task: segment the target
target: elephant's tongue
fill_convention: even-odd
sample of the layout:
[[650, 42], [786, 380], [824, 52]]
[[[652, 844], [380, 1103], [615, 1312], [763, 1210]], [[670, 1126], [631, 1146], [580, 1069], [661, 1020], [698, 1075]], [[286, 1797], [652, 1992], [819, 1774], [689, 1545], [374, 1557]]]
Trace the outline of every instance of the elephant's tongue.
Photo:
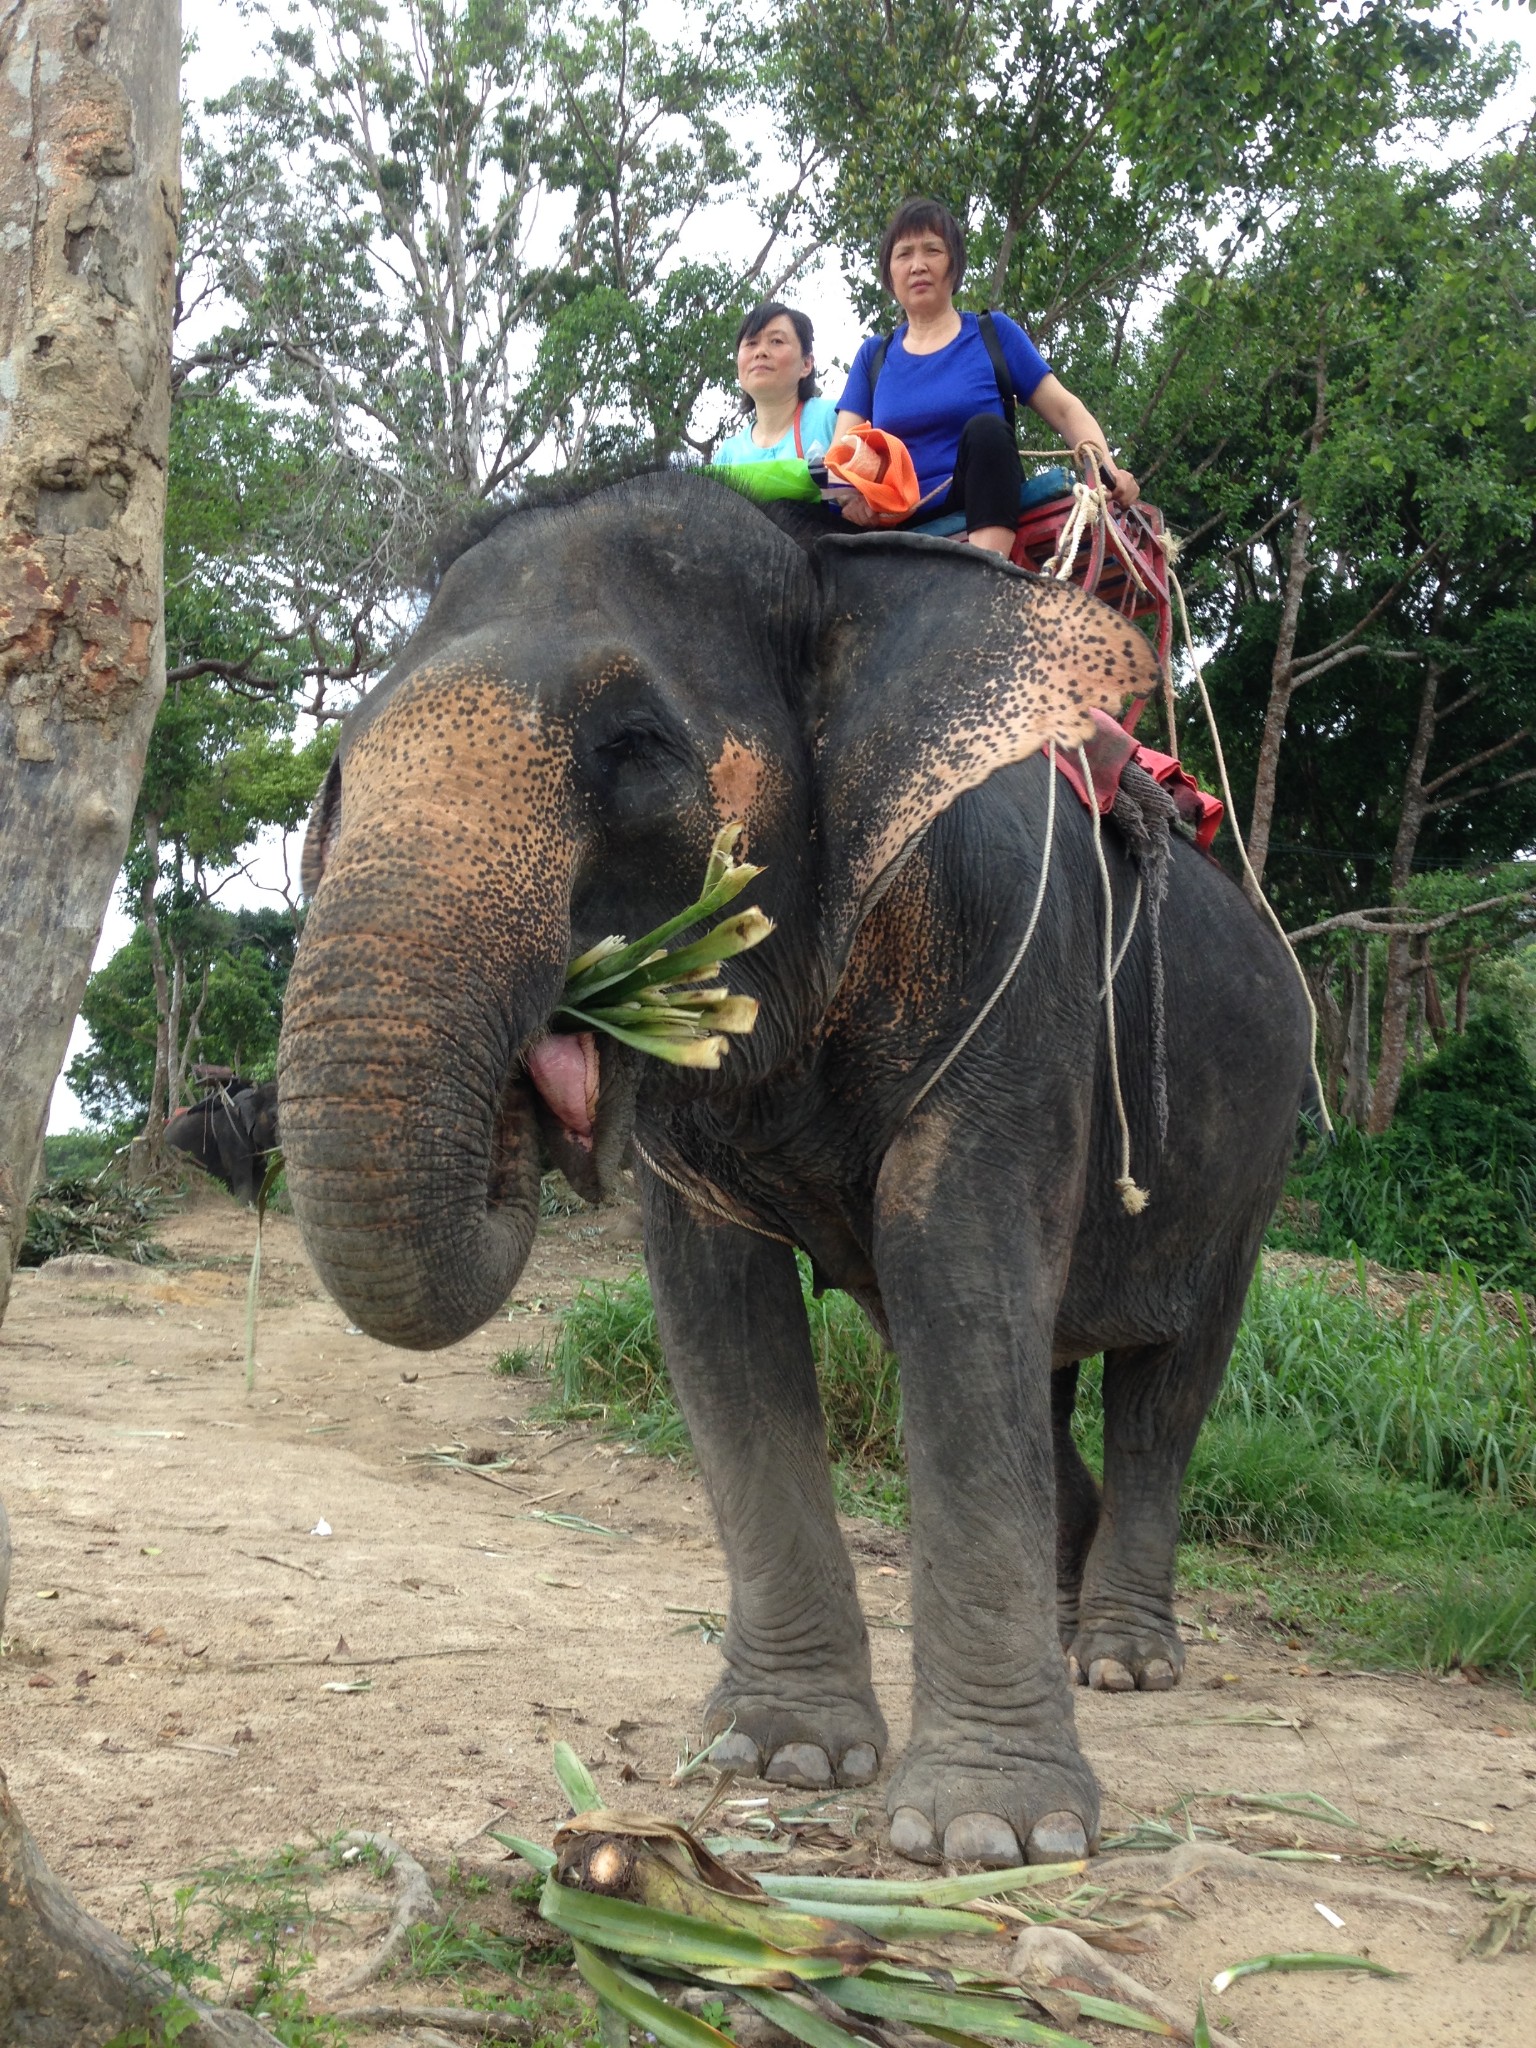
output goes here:
[[525, 1063], [534, 1087], [568, 1134], [585, 1149], [591, 1149], [599, 1086], [599, 1057], [591, 1032], [551, 1034], [525, 1052]]

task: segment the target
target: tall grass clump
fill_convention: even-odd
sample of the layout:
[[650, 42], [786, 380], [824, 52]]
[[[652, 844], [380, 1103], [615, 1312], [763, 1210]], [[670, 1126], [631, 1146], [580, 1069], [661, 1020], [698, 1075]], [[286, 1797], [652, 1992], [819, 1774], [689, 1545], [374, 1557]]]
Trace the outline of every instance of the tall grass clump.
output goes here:
[[1362, 1649], [1374, 1661], [1414, 1665], [1434, 1670], [1473, 1670], [1512, 1677], [1527, 1690], [1536, 1689], [1536, 1558], [1500, 1557], [1478, 1567], [1451, 1561], [1405, 1592], [1397, 1588], [1371, 1602], [1354, 1631]]
[[1485, 1279], [1536, 1289], [1536, 1085], [1514, 1020], [1495, 1006], [1475, 1016], [1464, 1034], [1407, 1074], [1391, 1129], [1377, 1136], [1343, 1125], [1330, 1145], [1314, 1148], [1298, 1162], [1270, 1240], [1273, 1245], [1331, 1256], [1347, 1256], [1355, 1249], [1394, 1268], [1437, 1270], [1448, 1258], [1471, 1265]]
[[[560, 1408], [567, 1414], [600, 1414], [614, 1426], [659, 1453], [675, 1455], [688, 1449], [688, 1435], [667, 1378], [646, 1274], [639, 1270], [621, 1282], [584, 1285], [563, 1318], [550, 1357]], [[801, 1278], [832, 1458], [843, 1471], [850, 1496], [889, 1518], [893, 1497], [888, 1480], [900, 1463], [901, 1403], [898, 1366], [852, 1298], [834, 1291], [814, 1297], [807, 1263], [801, 1261]]]
[[1438, 1284], [1415, 1295], [1395, 1313], [1382, 1313], [1367, 1300], [1362, 1272], [1358, 1292], [1339, 1291], [1322, 1275], [1307, 1275], [1280, 1282], [1260, 1274], [1252, 1290], [1214, 1418], [1238, 1418], [1249, 1430], [1265, 1418], [1283, 1420], [1306, 1443], [1338, 1446], [1381, 1475], [1431, 1486], [1486, 1495], [1524, 1507], [1536, 1505], [1536, 1350], [1521, 1300], [1515, 1297], [1513, 1322], [1494, 1315], [1472, 1272], [1450, 1266]]

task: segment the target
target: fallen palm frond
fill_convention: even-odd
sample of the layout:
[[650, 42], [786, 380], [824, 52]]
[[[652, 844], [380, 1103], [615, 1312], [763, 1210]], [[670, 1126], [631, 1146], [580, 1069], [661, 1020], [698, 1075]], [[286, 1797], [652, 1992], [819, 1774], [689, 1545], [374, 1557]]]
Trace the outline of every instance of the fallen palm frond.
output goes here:
[[1369, 1958], [1332, 1952], [1296, 1952], [1266, 1954], [1239, 1962], [1218, 1972], [1211, 1980], [1212, 1989], [1219, 1994], [1224, 1992], [1235, 1982], [1247, 1976], [1271, 1972], [1358, 1971], [1386, 1978], [1396, 1978], [1403, 1974]]
[[721, 963], [760, 943], [774, 928], [770, 920], [754, 907], [724, 920], [700, 938], [669, 953], [669, 940], [722, 910], [763, 871], [734, 857], [745, 828], [738, 823], [726, 826], [713, 842], [700, 895], [691, 905], [635, 942], [608, 937], [570, 963], [562, 999], [553, 1019], [556, 1028], [599, 1030], [628, 1046], [680, 1066], [716, 1068], [729, 1045], [729, 1035], [749, 1033], [755, 1026], [758, 1005], [753, 998], [732, 994], [721, 979]]
[[[985, 2040], [1061, 2048], [1088, 2048], [1054, 2022], [1079, 2017], [1171, 2039], [1188, 2035], [1167, 2018], [1105, 1996], [1033, 1992], [1012, 1976], [978, 1973], [892, 1943], [956, 1937], [995, 1941], [1013, 1932], [1020, 1915], [1003, 1901], [1084, 1872], [1082, 1862], [899, 1882], [784, 1873], [757, 1880], [727, 1865], [690, 1829], [662, 1817], [607, 1810], [587, 1767], [568, 1745], [554, 1745], [554, 1769], [574, 1811], [548, 1848], [506, 1833], [492, 1835], [545, 1875], [540, 1915], [572, 1941], [578, 1969], [611, 2016], [604, 2026], [637, 2025], [667, 2048], [721, 2048], [729, 2036], [659, 1995], [656, 1981], [740, 1999], [811, 2048], [865, 2048], [881, 2021], [911, 2027], [960, 2048]], [[1056, 1919], [1059, 1909], [1040, 1903], [1039, 1918]]]

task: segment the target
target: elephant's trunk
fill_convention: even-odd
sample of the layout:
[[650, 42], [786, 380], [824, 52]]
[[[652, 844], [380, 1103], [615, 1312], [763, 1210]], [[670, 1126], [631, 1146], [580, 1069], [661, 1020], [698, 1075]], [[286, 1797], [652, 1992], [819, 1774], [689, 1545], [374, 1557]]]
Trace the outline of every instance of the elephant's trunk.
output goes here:
[[[526, 727], [516, 732], [522, 772], [464, 776], [464, 691], [448, 687], [405, 722], [394, 705], [347, 756], [341, 810], [287, 992], [279, 1067], [281, 1138], [295, 1214], [318, 1277], [355, 1322], [380, 1340], [416, 1349], [444, 1345], [470, 1333], [505, 1303], [525, 1264], [537, 1227], [541, 1159], [535, 1096], [522, 1056], [541, 1037], [560, 994], [569, 944], [567, 883], [571, 850], [545, 802], [527, 801], [537, 756]], [[479, 699], [480, 743], [496, 739], [483, 726], [508, 723], [504, 707]]]

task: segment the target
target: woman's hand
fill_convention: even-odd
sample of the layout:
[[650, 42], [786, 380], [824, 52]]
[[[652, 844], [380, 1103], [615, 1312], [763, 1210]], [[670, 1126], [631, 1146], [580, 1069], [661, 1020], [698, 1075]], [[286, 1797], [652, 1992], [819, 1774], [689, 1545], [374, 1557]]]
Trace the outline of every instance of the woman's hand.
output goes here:
[[901, 519], [899, 512], [880, 512], [859, 492], [850, 492], [842, 502], [842, 515], [847, 526], [899, 526]]
[[1130, 471], [1116, 466], [1105, 454], [1101, 459], [1101, 467], [1112, 480], [1112, 495], [1116, 503], [1123, 508], [1128, 508], [1136, 503], [1141, 494], [1139, 483]]
[[1140, 496], [1140, 486], [1132, 473], [1117, 466], [1109, 455], [1107, 438], [1096, 419], [1082, 402], [1050, 373], [1043, 379], [1029, 400], [1030, 407], [1056, 431], [1074, 454], [1084, 450], [1091, 454], [1110, 483], [1115, 502], [1124, 508], [1134, 504]]

